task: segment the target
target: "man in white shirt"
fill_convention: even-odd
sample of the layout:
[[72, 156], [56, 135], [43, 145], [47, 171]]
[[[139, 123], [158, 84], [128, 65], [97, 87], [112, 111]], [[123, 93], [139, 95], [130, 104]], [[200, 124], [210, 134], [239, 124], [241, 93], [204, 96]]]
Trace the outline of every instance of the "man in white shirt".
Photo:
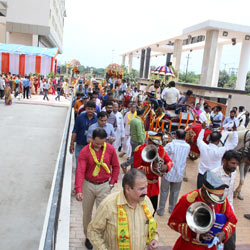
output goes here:
[[180, 97], [180, 93], [178, 89], [175, 88], [175, 82], [173, 81], [169, 82], [169, 83], [168, 87], [164, 88], [164, 89], [161, 94], [161, 99], [163, 99], [166, 103], [166, 107], [171, 109], [175, 109], [176, 107], [177, 101], [178, 101]]
[[236, 126], [234, 124], [233, 131], [232, 139], [231, 141], [227, 141], [223, 147], [218, 146], [220, 142], [221, 137], [221, 133], [218, 131], [214, 131], [210, 134], [209, 139], [209, 144], [207, 144], [203, 141], [206, 124], [206, 122], [202, 123], [202, 130], [201, 130], [197, 139], [197, 145], [199, 149], [200, 153], [200, 160], [198, 168], [197, 187], [197, 189], [201, 188], [203, 184], [203, 178], [204, 173], [208, 170], [211, 170], [220, 166], [221, 166], [221, 161], [223, 156], [226, 151], [234, 149], [237, 146], [238, 142], [238, 135]]
[[230, 112], [230, 116], [226, 117], [223, 123], [223, 125], [224, 129], [229, 130], [231, 130], [235, 122], [237, 127], [237, 125], [238, 121], [236, 117], [235, 116], [236, 112], [235, 110], [231, 110]]
[[239, 116], [238, 114], [237, 118], [239, 122], [239, 126], [244, 126], [245, 128], [245, 123], [246, 119], [245, 110], [244, 106], [239, 106]]
[[[222, 166], [219, 167], [212, 170], [212, 172], [216, 174], [227, 186], [228, 184], [228, 188], [225, 188], [224, 194], [226, 198], [227, 197], [230, 204], [233, 210], [234, 210], [233, 203], [234, 183], [235, 183], [236, 171], [235, 171], [240, 162], [241, 158], [240, 154], [237, 151], [231, 150], [225, 152], [222, 159]], [[236, 236], [235, 231], [234, 233], [224, 245], [224, 250], [235, 250], [236, 248], [235, 241], [236, 243]]]
[[156, 213], [160, 216], [163, 216], [165, 211], [165, 206], [168, 196], [169, 190], [170, 188], [169, 207], [169, 213], [173, 213], [172, 212], [177, 202], [186, 166], [186, 161], [190, 151], [190, 145], [185, 142], [185, 137], [186, 133], [184, 129], [180, 129], [176, 131], [177, 139], [174, 140], [166, 145], [165, 149], [167, 153], [173, 162], [173, 166], [169, 172], [164, 176], [162, 177], [161, 181], [160, 200], [159, 207]]
[[116, 102], [114, 102], [113, 105], [113, 113], [116, 117], [117, 123], [117, 128], [115, 130], [116, 139], [113, 145], [116, 151], [117, 152], [122, 143], [122, 142], [125, 137], [125, 132], [123, 116], [122, 116], [121, 112], [118, 111], [119, 107], [118, 103]]
[[210, 115], [211, 111], [211, 107], [209, 105], [205, 105], [207, 106], [204, 106], [204, 112], [201, 113], [199, 117], [199, 121], [202, 123], [206, 123], [206, 126], [209, 127], [211, 123], [211, 119]]

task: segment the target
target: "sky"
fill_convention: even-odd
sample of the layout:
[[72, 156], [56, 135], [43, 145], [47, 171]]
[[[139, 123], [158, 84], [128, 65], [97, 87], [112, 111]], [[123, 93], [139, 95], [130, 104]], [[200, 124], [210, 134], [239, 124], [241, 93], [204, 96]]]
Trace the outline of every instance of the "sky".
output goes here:
[[[156, 1], [148, 0], [76, 0], [66, 0], [66, 7], [67, 17], [65, 18], [63, 48], [63, 54], [57, 57], [62, 64], [73, 59], [78, 59], [82, 65], [87, 66], [106, 68], [110, 63], [122, 63], [121, 53], [159, 41], [164, 40], [182, 34], [182, 30], [190, 26], [209, 20], [215, 20], [245, 25], [250, 26], [250, 17], [249, 13], [250, 5], [250, 0], [188, 0], [175, 0], [171, 1], [167, 0], [160, 0]], [[234, 46], [230, 45], [224, 46], [222, 54], [220, 69], [238, 68], [241, 44], [237, 44]], [[190, 56], [188, 71], [193, 71], [200, 74], [202, 63], [203, 50], [198, 51], [193, 51]], [[165, 64], [166, 58], [162, 56], [151, 60], [151, 65], [157, 66]], [[183, 53], [181, 61], [181, 71], [186, 71], [187, 53]], [[139, 70], [139, 59], [133, 58], [133, 68]], [[128, 65], [128, 58], [125, 63]]]

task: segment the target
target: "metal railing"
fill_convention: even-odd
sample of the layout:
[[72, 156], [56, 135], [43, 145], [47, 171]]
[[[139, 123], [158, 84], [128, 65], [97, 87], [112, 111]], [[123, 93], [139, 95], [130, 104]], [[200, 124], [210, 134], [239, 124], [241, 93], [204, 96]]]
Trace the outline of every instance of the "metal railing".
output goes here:
[[46, 235], [43, 248], [45, 250], [55, 250], [57, 232], [58, 226], [58, 219], [60, 211], [61, 196], [62, 192], [65, 163], [67, 151], [68, 140], [71, 120], [72, 106], [72, 99], [71, 101], [68, 112], [63, 136], [60, 150], [57, 165], [58, 163], [53, 193], [48, 222], [46, 233]]

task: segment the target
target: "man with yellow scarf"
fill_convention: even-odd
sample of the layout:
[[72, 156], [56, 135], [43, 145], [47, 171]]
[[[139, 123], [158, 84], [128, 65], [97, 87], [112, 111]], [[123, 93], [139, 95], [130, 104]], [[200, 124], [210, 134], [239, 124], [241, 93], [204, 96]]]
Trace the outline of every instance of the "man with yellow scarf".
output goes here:
[[[78, 164], [76, 172], [75, 181], [76, 198], [78, 201], [82, 201], [83, 213], [83, 225], [85, 237], [87, 234], [87, 229], [88, 225], [91, 220], [94, 203], [96, 202], [96, 207], [98, 207], [101, 202], [110, 192], [116, 182], [117, 182], [120, 169], [118, 158], [115, 151], [114, 147], [110, 144], [106, 142], [107, 132], [102, 128], [98, 128], [93, 131], [93, 134], [89, 144], [83, 148], [80, 152], [78, 159]], [[85, 239], [85, 245], [87, 249], [94, 249], [88, 238]]]
[[157, 224], [152, 215], [153, 211], [152, 205], [148, 197], [146, 196], [147, 192], [147, 179], [143, 171], [136, 169], [132, 169], [127, 172], [123, 178], [122, 183], [123, 190], [119, 192], [115, 192], [107, 196], [102, 202], [98, 208], [94, 217], [88, 227], [88, 236], [95, 249], [110, 250], [118, 249], [119, 250], [144, 250], [147, 246], [149, 250], [153, 250], [158, 248], [158, 241]]

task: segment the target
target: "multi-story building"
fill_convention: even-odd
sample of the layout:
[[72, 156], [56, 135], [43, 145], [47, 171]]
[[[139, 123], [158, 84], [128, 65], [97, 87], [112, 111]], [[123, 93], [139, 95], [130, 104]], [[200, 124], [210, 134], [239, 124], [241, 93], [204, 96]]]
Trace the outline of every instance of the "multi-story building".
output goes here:
[[64, 22], [64, 18], [66, 17], [65, 0], [7, 0], [5, 1], [0, 1], [0, 42], [28, 45], [28, 46], [49, 47], [47, 48], [56, 47], [59, 49], [59, 53], [62, 53]]

